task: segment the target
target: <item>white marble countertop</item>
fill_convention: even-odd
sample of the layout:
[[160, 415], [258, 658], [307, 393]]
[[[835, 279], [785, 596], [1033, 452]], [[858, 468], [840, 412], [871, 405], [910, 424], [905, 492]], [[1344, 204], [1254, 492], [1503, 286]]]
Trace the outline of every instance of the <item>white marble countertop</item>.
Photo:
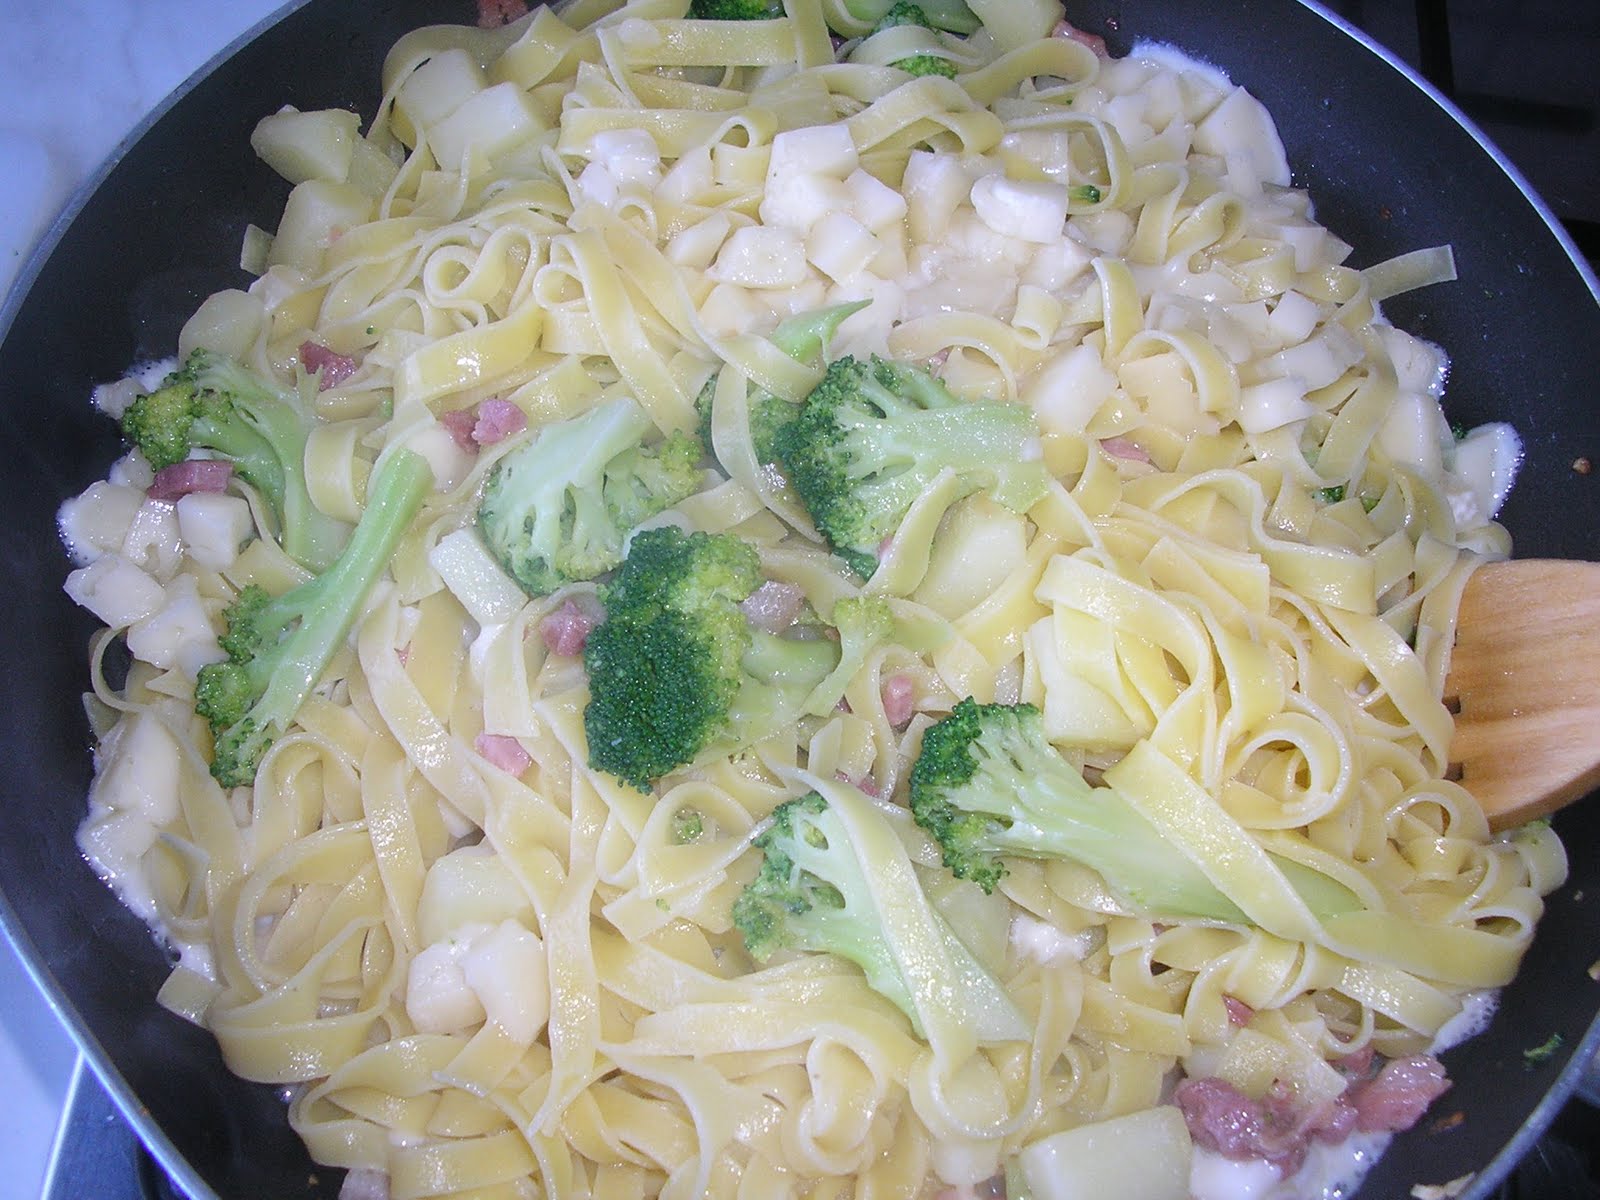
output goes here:
[[[64, 0], [49, 5], [29, 0], [0, 0], [0, 201], [0, 296], [4, 296], [75, 191], [154, 106], [213, 56], [282, 5], [284, 0]], [[0, 1075], [9, 1085], [6, 1119], [0, 1122], [0, 1200], [39, 1196], [76, 1053], [9, 946], [0, 945]]]

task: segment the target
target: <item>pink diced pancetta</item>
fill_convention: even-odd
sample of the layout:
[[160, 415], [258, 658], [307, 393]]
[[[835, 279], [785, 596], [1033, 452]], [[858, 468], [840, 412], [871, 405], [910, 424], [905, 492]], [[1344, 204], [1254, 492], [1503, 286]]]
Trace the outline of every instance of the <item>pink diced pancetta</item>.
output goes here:
[[475, 749], [494, 766], [512, 775], [521, 775], [532, 763], [531, 757], [516, 738], [507, 735], [479, 734], [475, 740]]
[[156, 472], [146, 494], [152, 499], [173, 501], [191, 493], [219, 493], [225, 491], [233, 474], [233, 463], [221, 460], [187, 460], [167, 466]]
[[741, 603], [740, 607], [750, 624], [763, 631], [776, 634], [792, 626], [800, 613], [805, 599], [803, 590], [794, 584], [778, 581], [766, 581]]
[[839, 781], [849, 784], [869, 796], [880, 799], [883, 793], [870, 772], [858, 778], [854, 777], [843, 771], [836, 771], [835, 776]]
[[496, 398], [483, 400], [476, 408], [476, 419], [471, 430], [471, 438], [480, 446], [492, 445], [524, 430], [527, 426], [527, 417], [521, 408], [512, 402]]
[[540, 622], [539, 633], [550, 653], [567, 656], [574, 656], [583, 653], [588, 637], [597, 623], [597, 619], [569, 597], [560, 607], [548, 615]]
[[1116, 458], [1150, 464], [1152, 460], [1148, 452], [1141, 446], [1129, 439], [1118, 436], [1100, 440], [1101, 449]]
[[306, 372], [319, 375], [319, 391], [337, 387], [355, 374], [359, 365], [354, 358], [338, 353], [319, 343], [309, 340], [302, 343], [298, 350]]
[[457, 445], [465, 452], [476, 455], [481, 445], [474, 439], [473, 434], [477, 421], [475, 414], [468, 409], [446, 411], [440, 414], [439, 421], [447, 430]]
[[1230, 1024], [1241, 1027], [1248, 1025], [1255, 1015], [1254, 1009], [1237, 998], [1230, 995], [1224, 995], [1223, 1001]]
[[1360, 1079], [1371, 1073], [1376, 1056], [1376, 1050], [1369, 1044], [1359, 1050], [1333, 1061], [1333, 1065], [1343, 1074], [1354, 1079]]
[[1110, 55], [1105, 42], [1101, 36], [1088, 33], [1075, 27], [1068, 21], [1060, 20], [1052, 31], [1052, 36], [1077, 42], [1087, 47], [1102, 59], [1109, 59]]
[[1417, 1122], [1432, 1102], [1452, 1086], [1441, 1062], [1432, 1056], [1420, 1055], [1386, 1062], [1374, 1077], [1352, 1083], [1347, 1091], [1347, 1099], [1355, 1110], [1357, 1127], [1364, 1132], [1385, 1132], [1409, 1129]]
[[902, 673], [896, 673], [887, 677], [882, 683], [880, 692], [886, 718], [892, 727], [898, 728], [906, 724], [914, 713], [915, 685], [911, 677]]
[[478, 0], [478, 13], [477, 26], [482, 29], [493, 29], [509, 24], [527, 14], [529, 8], [525, 0]]

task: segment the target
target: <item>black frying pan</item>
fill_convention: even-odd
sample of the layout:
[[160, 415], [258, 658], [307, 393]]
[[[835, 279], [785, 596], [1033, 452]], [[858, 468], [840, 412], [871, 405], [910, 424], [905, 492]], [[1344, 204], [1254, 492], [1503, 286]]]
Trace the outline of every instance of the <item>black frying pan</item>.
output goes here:
[[[340, 1173], [315, 1170], [286, 1124], [276, 1091], [229, 1076], [209, 1036], [160, 1010], [152, 999], [169, 968], [164, 956], [80, 859], [73, 841], [89, 779], [88, 733], [79, 703], [92, 618], [70, 605], [59, 586], [69, 566], [52, 532], [56, 505], [101, 475], [120, 448], [112, 424], [90, 410], [89, 391], [138, 360], [171, 354], [182, 321], [211, 290], [245, 283], [235, 266], [245, 223], [274, 227], [287, 187], [253, 157], [247, 142], [256, 120], [287, 102], [306, 110], [341, 105], [371, 117], [384, 50], [409, 27], [475, 17], [467, 0], [315, 0], [290, 14], [158, 116], [106, 171], [42, 260], [29, 267], [0, 321], [0, 447], [0, 547], [13, 609], [0, 626], [0, 661], [11, 696], [0, 718], [0, 918], [125, 1113], [186, 1190], [232, 1198], [335, 1197]], [[1600, 557], [1600, 477], [1574, 474], [1573, 459], [1600, 451], [1600, 313], [1594, 281], [1575, 265], [1542, 208], [1470, 130], [1392, 64], [1298, 1], [1068, 0], [1069, 16], [1123, 52], [1139, 36], [1162, 38], [1218, 64], [1263, 100], [1277, 119], [1298, 183], [1310, 187], [1320, 220], [1356, 247], [1356, 266], [1439, 241], [1453, 244], [1462, 279], [1389, 302], [1396, 324], [1448, 346], [1455, 362], [1446, 410], [1463, 425], [1510, 418], [1524, 437], [1529, 459], [1503, 518], [1524, 556]], [[1477, 1170], [1470, 1196], [1485, 1196], [1555, 1114], [1600, 1040], [1600, 987], [1586, 973], [1600, 952], [1600, 805], [1589, 801], [1556, 821], [1573, 858], [1572, 881], [1554, 897], [1520, 974], [1486, 1034], [1443, 1056], [1456, 1086], [1434, 1112], [1463, 1114], [1448, 1131], [1425, 1123], [1399, 1139], [1361, 1191], [1364, 1197], [1406, 1197], [1413, 1183], [1442, 1183]], [[1531, 1068], [1522, 1053], [1560, 1033], [1561, 1051]]]

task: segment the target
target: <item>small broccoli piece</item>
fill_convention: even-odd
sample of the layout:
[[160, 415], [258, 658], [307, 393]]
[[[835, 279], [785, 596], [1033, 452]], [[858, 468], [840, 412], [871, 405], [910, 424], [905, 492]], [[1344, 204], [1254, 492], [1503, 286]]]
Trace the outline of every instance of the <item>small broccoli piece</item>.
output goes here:
[[[962, 0], [918, 0], [916, 6], [931, 27], [965, 35], [976, 32], [981, 26], [981, 22]], [[868, 28], [880, 22], [896, 5], [895, 0], [844, 0], [843, 6], [849, 17]], [[864, 31], [859, 27], [855, 30], [837, 30], [847, 36]]]
[[688, 13], [689, 18], [715, 20], [763, 20], [783, 17], [785, 13], [781, 0], [692, 0]]
[[874, 357], [867, 363], [847, 356], [831, 362], [823, 379], [805, 400], [797, 417], [778, 431], [778, 461], [819, 529], [833, 548], [859, 575], [868, 576], [876, 569], [879, 546], [895, 532], [908, 509], [945, 468], [955, 471], [969, 490], [987, 488], [999, 503], [1023, 512], [1044, 494], [1048, 477], [1037, 455], [1027, 452], [1039, 434], [1032, 414], [1022, 406], [1000, 402], [962, 402], [919, 367]]
[[679, 808], [673, 813], [671, 824], [672, 837], [674, 844], [683, 845], [697, 841], [703, 836], [705, 823], [703, 814], [697, 809], [685, 806]]
[[[799, 313], [786, 319], [773, 330], [769, 338], [782, 352], [802, 363], [810, 363], [820, 358], [843, 321], [870, 304], [869, 299]], [[749, 413], [750, 430], [757, 460], [764, 465], [776, 462], [776, 432], [798, 414], [798, 406], [765, 392], [760, 392], [751, 398]], [[695, 406], [698, 419], [698, 437], [706, 455], [714, 455], [711, 423], [717, 375], [713, 374], [697, 395]]]
[[862, 668], [868, 656], [895, 633], [895, 622], [887, 600], [880, 596], [858, 596], [842, 598], [835, 604], [831, 619], [839, 634], [840, 655], [838, 664], [806, 699], [804, 712], [820, 716], [833, 712], [844, 695], [848, 684]]
[[[1027, 1023], [1000, 985], [977, 961], [932, 908], [887, 820], [867, 803], [851, 803], [848, 817], [819, 793], [812, 792], [777, 806], [769, 826], [752, 842], [765, 856], [756, 876], [735, 901], [731, 917], [753, 959], [762, 964], [783, 949], [835, 954], [861, 967], [869, 985], [903, 1011], [919, 1034], [925, 1035], [920, 1005], [927, 1002], [927, 984], [933, 982], [982, 1041], [1027, 1037]], [[930, 962], [898, 944], [899, 930], [919, 924], [933, 927], [938, 946]], [[857, 844], [853, 832], [869, 844]]]
[[309, 569], [318, 572], [334, 560], [348, 533], [347, 525], [319, 511], [308, 496], [304, 466], [305, 445], [311, 425], [292, 392], [281, 391], [249, 369], [216, 353], [198, 348], [153, 392], [136, 398], [123, 413], [123, 431], [157, 471], [182, 461], [199, 451], [231, 461], [237, 474], [265, 497], [278, 521], [280, 542], [287, 553]]
[[1312, 497], [1315, 501], [1322, 504], [1334, 504], [1344, 500], [1346, 490], [1344, 485], [1340, 484], [1313, 490]]
[[691, 494], [700, 484], [700, 448], [691, 434], [673, 433], [656, 446], [643, 445], [653, 423], [634, 399], [623, 397], [596, 407], [574, 419], [546, 426], [535, 438], [499, 459], [486, 482], [478, 510], [478, 527], [485, 546], [530, 595], [545, 595], [568, 583], [593, 578], [618, 566], [626, 537], [635, 527]]
[[660, 777], [693, 761], [711, 746], [747, 746], [799, 711], [799, 703], [836, 664], [838, 651], [828, 640], [794, 641], [751, 628], [739, 606], [763, 581], [760, 561], [754, 550], [732, 534], [685, 533], [671, 526], [644, 530], [635, 535], [621, 569], [603, 593], [607, 617], [590, 634], [583, 654], [590, 681], [590, 699], [584, 714], [590, 765], [647, 792]]
[[[752, 396], [749, 406], [749, 419], [751, 435], [758, 462], [765, 464], [776, 462], [776, 438], [778, 430], [792, 420], [799, 410], [798, 406], [764, 391]], [[717, 379], [714, 375], [704, 386], [696, 398], [695, 405], [698, 421], [698, 437], [705, 455], [714, 456], [711, 425], [713, 400]]]
[[870, 305], [870, 298], [802, 312], [785, 319], [769, 334], [769, 340], [788, 356], [802, 363], [811, 363], [819, 360], [845, 320]]
[[[1039, 710], [1031, 705], [978, 704], [969, 697], [958, 703], [950, 716], [928, 728], [909, 780], [913, 818], [940, 844], [946, 867], [990, 893], [1005, 873], [1003, 856], [1072, 860], [1096, 870], [1124, 902], [1149, 915], [1248, 923], [1247, 917], [1186, 855], [1110, 787], [1092, 787], [1046, 739]], [[1320, 918], [1359, 907], [1354, 896], [1332, 879], [1277, 857], [1273, 860]]]
[[1082, 184], [1069, 187], [1069, 197], [1074, 202], [1092, 205], [1100, 203], [1103, 194], [1100, 188], [1093, 184]]
[[224, 613], [228, 630], [219, 640], [229, 659], [201, 668], [195, 690], [195, 709], [212, 727], [214, 745], [211, 772], [226, 787], [251, 784], [260, 759], [275, 738], [288, 727], [350, 631], [374, 583], [381, 576], [435, 481], [431, 467], [422, 456], [401, 448], [385, 460], [369, 481], [366, 507], [341, 554], [325, 572], [275, 598], [257, 585], [247, 585]]
[[[869, 37], [891, 28], [910, 26], [931, 30], [935, 27], [920, 6], [907, 0], [896, 0], [871, 29]], [[956, 74], [955, 65], [941, 55], [922, 53], [895, 60], [890, 65], [914, 76], [939, 75], [953, 79]]]

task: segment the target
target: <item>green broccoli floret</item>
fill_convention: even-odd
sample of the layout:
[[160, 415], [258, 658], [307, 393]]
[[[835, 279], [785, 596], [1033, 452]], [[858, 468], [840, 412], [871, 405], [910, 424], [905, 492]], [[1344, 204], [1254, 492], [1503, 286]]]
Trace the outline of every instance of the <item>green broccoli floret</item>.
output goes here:
[[986, 487], [1000, 504], [1023, 512], [1044, 494], [1048, 480], [1042, 463], [1028, 450], [1039, 434], [1032, 414], [1023, 406], [1001, 402], [962, 402], [922, 368], [874, 357], [867, 363], [847, 356], [831, 362], [823, 379], [805, 400], [797, 417], [777, 433], [778, 460], [820, 531], [857, 574], [868, 577], [876, 568], [880, 545], [895, 532], [908, 509], [945, 468], [955, 471], [968, 491]]
[[195, 689], [195, 710], [211, 724], [214, 744], [211, 774], [226, 787], [251, 784], [262, 754], [289, 725], [349, 633], [369, 594], [434, 484], [433, 470], [422, 456], [401, 448], [384, 461], [369, 481], [365, 509], [342, 552], [325, 572], [275, 598], [257, 585], [247, 585], [224, 613], [228, 630], [219, 640], [229, 659], [200, 668]]
[[[980, 28], [981, 22], [962, 0], [918, 0], [916, 6], [931, 27], [961, 34], [971, 34]], [[896, 0], [844, 0], [843, 6], [848, 16], [868, 28], [877, 24], [897, 6]], [[860, 33], [862, 28], [853, 30], [836, 30], [847, 36]]]
[[688, 764], [713, 745], [735, 748], [756, 741], [799, 712], [801, 701], [836, 664], [839, 650], [828, 640], [791, 640], [751, 627], [739, 606], [764, 580], [756, 551], [732, 534], [685, 533], [671, 526], [644, 530], [634, 536], [622, 567], [603, 593], [607, 617], [589, 634], [584, 653], [591, 694], [584, 716], [591, 766], [647, 792], [659, 777]]
[[[861, 967], [869, 985], [903, 1011], [919, 1034], [925, 1034], [918, 1001], [918, 981], [936, 980], [982, 1041], [1027, 1037], [1027, 1024], [1000, 984], [973, 957], [930, 904], [886, 819], [868, 805], [859, 805], [849, 822], [820, 793], [812, 792], [777, 806], [768, 828], [753, 840], [765, 858], [756, 876], [735, 900], [731, 917], [753, 959], [762, 964], [784, 949], [835, 954]], [[915, 923], [918, 917], [935, 925], [942, 954], [931, 963], [897, 945], [889, 923]], [[865, 833], [873, 845], [856, 845], [851, 836], [852, 825]]]
[[781, 0], [692, 0], [687, 16], [696, 19], [725, 20], [763, 20], [783, 17], [785, 13]]
[[[908, 0], [896, 0], [877, 21], [870, 32], [870, 36], [892, 28], [910, 26], [931, 30], [935, 28], [921, 6]], [[953, 79], [956, 74], [955, 64], [940, 55], [923, 53], [895, 60], [889, 65], [915, 76], [938, 75]]]
[[[783, 352], [800, 363], [812, 363], [821, 357], [843, 321], [870, 304], [869, 299], [799, 313], [784, 319], [768, 337]], [[750, 430], [757, 460], [764, 465], [776, 462], [776, 432], [798, 414], [798, 406], [766, 392], [760, 392], [751, 398], [749, 409]], [[695, 401], [699, 439], [706, 455], [714, 455], [711, 425], [717, 375], [713, 374], [700, 391]]]
[[350, 527], [318, 510], [308, 495], [304, 464], [305, 445], [311, 425], [293, 392], [281, 391], [238, 362], [199, 348], [153, 392], [136, 398], [124, 412], [123, 431], [158, 472], [200, 451], [231, 461], [237, 474], [261, 493], [274, 510], [284, 551], [309, 569], [319, 572], [335, 559]]
[[532, 595], [545, 595], [568, 583], [594, 578], [620, 564], [626, 537], [635, 527], [693, 493], [700, 484], [700, 448], [693, 436], [676, 431], [654, 447], [643, 443], [653, 424], [635, 400], [624, 397], [599, 405], [577, 418], [544, 427], [535, 438], [500, 458], [488, 477], [478, 509], [478, 526], [485, 545], [506, 570]]
[[673, 813], [671, 823], [672, 837], [674, 844], [683, 845], [698, 841], [705, 833], [705, 817], [698, 809], [686, 806], [679, 808]]
[[[950, 716], [928, 728], [909, 780], [913, 817], [940, 844], [945, 865], [959, 878], [970, 879], [990, 893], [1005, 873], [1003, 856], [1072, 860], [1095, 870], [1124, 902], [1149, 915], [1249, 923], [1245, 914], [1186, 856], [1111, 787], [1091, 787], [1045, 737], [1040, 711], [1032, 705], [978, 704], [969, 697], [958, 703]], [[1353, 894], [1324, 875], [1283, 859], [1273, 860], [1320, 918], [1360, 907]]]
[[[776, 436], [778, 431], [798, 413], [798, 406], [764, 391], [752, 396], [749, 405], [749, 418], [751, 435], [758, 462], [765, 464], [776, 462]], [[714, 374], [702, 388], [695, 401], [698, 424], [697, 434], [705, 456], [715, 456], [712, 441], [712, 408], [717, 379]]]

